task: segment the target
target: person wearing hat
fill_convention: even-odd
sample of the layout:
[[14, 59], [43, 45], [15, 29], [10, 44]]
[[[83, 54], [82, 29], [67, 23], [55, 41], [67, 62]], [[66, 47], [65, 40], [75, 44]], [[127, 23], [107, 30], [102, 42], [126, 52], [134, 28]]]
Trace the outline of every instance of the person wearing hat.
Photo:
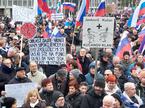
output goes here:
[[100, 79], [98, 80], [97, 78], [96, 81], [95, 80], [94, 85], [90, 91], [87, 92], [89, 93], [85, 95], [82, 99], [81, 105], [80, 108], [100, 108], [101, 107], [103, 103], [102, 104], [103, 99], [106, 94], [104, 90], [105, 86], [105, 81], [103, 78], [102, 80]]
[[119, 94], [115, 93], [113, 93], [112, 96], [113, 96], [115, 100], [114, 107], [112, 108], [124, 108], [123, 105], [122, 101]]
[[61, 91], [64, 95], [66, 92], [65, 93], [67, 82], [67, 77], [66, 79], [67, 75], [67, 71], [63, 69], [59, 69], [56, 73], [50, 76], [49, 75], [49, 79], [51, 79], [54, 89], [55, 90]]
[[53, 100], [53, 104], [51, 106], [54, 108], [73, 108], [70, 104], [66, 102], [63, 94], [59, 91], [55, 91], [53, 94], [53, 98], [52, 96]]
[[16, 69], [16, 74], [14, 78], [9, 81], [9, 84], [13, 84], [22, 83], [32, 82], [28, 77], [27, 79], [25, 72], [25, 68], [24, 67], [20, 67]]
[[125, 75], [128, 75], [130, 73], [127, 73], [127, 71], [132, 62], [131, 60], [129, 51], [125, 51], [123, 54], [123, 58], [120, 62], [120, 63], [123, 67]]

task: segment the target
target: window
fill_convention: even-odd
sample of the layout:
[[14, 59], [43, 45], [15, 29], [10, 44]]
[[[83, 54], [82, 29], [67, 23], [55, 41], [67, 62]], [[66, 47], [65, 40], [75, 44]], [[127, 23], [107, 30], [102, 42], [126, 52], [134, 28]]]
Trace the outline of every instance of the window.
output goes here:
[[3, 0], [3, 6], [7, 6], [7, 0]]
[[13, 0], [13, 5], [17, 5], [17, 0]]
[[32, 1], [30, 0], [28, 0], [28, 7], [31, 7], [32, 5]]
[[27, 0], [23, 0], [23, 6], [27, 6]]
[[8, 0], [8, 6], [12, 6], [12, 0]]
[[18, 1], [18, 6], [22, 6], [22, 0], [18, 0], [17, 3]]

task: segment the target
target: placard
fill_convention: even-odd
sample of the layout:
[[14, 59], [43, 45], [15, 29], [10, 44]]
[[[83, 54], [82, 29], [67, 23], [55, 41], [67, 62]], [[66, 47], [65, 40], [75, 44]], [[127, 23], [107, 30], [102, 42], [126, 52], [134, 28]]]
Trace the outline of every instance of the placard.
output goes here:
[[86, 17], [84, 18], [83, 27], [83, 42], [82, 46], [84, 47], [95, 48], [111, 48], [113, 47], [113, 43], [114, 27], [114, 17]]
[[13, 5], [12, 8], [12, 15], [13, 21], [17, 21], [28, 22], [35, 22], [35, 11], [32, 9], [20, 6]]
[[65, 42], [65, 38], [53, 38], [49, 39], [39, 38], [36, 38], [29, 40], [29, 48], [30, 60], [35, 61], [39, 64], [47, 64], [56, 65], [65, 64], [66, 58], [65, 60], [66, 54], [66, 49]]
[[21, 107], [24, 103], [24, 101], [29, 91], [34, 89], [37, 88], [37, 84], [35, 83], [21, 83], [19, 84], [7, 84], [5, 85], [6, 97], [14, 97], [17, 101], [17, 107]]

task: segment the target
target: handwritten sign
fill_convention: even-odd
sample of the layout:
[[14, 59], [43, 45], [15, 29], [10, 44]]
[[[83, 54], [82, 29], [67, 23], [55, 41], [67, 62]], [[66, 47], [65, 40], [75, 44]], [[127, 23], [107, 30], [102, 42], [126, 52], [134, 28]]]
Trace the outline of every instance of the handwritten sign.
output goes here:
[[29, 48], [30, 60], [35, 61], [39, 64], [46, 64], [57, 65], [64, 64], [66, 60], [65, 58], [66, 54], [65, 38], [56, 38], [46, 39], [40, 38], [37, 38], [29, 40]]
[[28, 22], [35, 22], [35, 11], [32, 9], [20, 6], [17, 6], [13, 5], [12, 10], [12, 15], [13, 21], [17, 21]]
[[36, 27], [31, 23], [27, 23], [23, 24], [20, 31], [23, 36], [28, 39], [32, 38], [35, 34], [36, 32]]
[[37, 88], [37, 84], [35, 83], [22, 83], [20, 84], [9, 84], [5, 85], [6, 97], [14, 97], [17, 101], [17, 107], [21, 107], [24, 103], [24, 101], [29, 91], [34, 89]]
[[62, 20], [64, 16], [63, 13], [54, 13], [56, 14], [51, 14], [51, 20]]

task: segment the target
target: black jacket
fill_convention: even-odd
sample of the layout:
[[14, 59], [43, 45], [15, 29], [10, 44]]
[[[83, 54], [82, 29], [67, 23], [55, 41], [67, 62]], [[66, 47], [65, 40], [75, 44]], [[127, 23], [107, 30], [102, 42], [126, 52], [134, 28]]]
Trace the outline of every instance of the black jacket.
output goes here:
[[88, 94], [84, 96], [81, 103], [81, 107], [79, 108], [100, 108], [102, 106], [102, 102], [105, 95], [107, 94], [103, 93], [101, 96], [96, 94], [95, 93], [93, 88], [92, 90], [90, 90]]
[[14, 84], [23, 83], [27, 83], [32, 82], [29, 78], [25, 77], [24, 78], [20, 78], [14, 77], [13, 79], [9, 81], [9, 84]]
[[66, 101], [67, 102], [71, 104], [73, 108], [80, 108], [81, 100], [82, 100], [82, 96], [80, 92], [77, 92], [71, 95], [68, 95], [65, 97]]
[[46, 101], [46, 106], [50, 106], [51, 105], [53, 100], [52, 95], [53, 97], [53, 91], [50, 91], [50, 92], [46, 90], [43, 89], [41, 93], [40, 91], [40, 95], [41, 99]]

